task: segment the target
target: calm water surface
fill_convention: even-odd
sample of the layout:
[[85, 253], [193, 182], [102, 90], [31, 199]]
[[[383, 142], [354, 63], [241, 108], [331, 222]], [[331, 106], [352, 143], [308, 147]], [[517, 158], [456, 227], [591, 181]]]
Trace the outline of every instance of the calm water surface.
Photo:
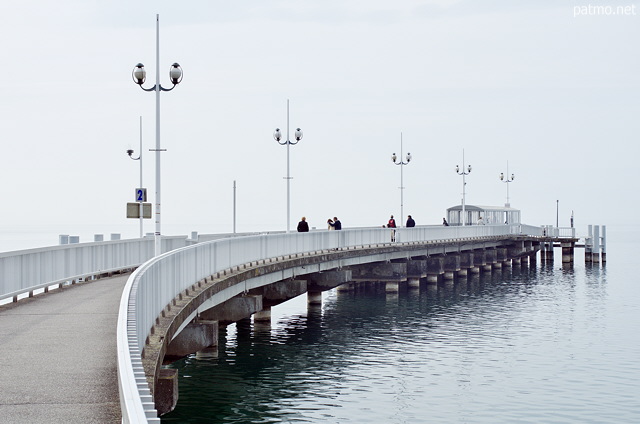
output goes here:
[[559, 249], [554, 264], [539, 262], [536, 267], [515, 268], [454, 283], [422, 286], [420, 290], [406, 290], [395, 296], [386, 295], [382, 286], [345, 294], [332, 291], [325, 295], [322, 308], [308, 309], [304, 295], [273, 309], [272, 328], [250, 325], [231, 325], [220, 345], [219, 358], [201, 360], [191, 357], [173, 365], [179, 369], [180, 398], [176, 410], [161, 419], [167, 423], [478, 423], [508, 422], [527, 423], [640, 423], [640, 291], [634, 242], [610, 244], [607, 266], [584, 266], [582, 250], [578, 250], [573, 268], [562, 267]]

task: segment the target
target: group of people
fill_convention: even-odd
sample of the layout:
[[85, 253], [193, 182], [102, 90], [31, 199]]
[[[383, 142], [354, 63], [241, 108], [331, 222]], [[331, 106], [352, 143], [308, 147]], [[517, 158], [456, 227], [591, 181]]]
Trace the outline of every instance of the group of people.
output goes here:
[[[340, 221], [336, 216], [332, 220], [330, 217], [327, 221], [328, 230], [342, 230], [342, 225]], [[395, 241], [395, 234], [396, 222], [392, 214], [389, 219], [387, 224], [382, 226], [384, 228], [388, 228], [392, 229], [392, 233], [391, 237], [392, 241]], [[306, 220], [306, 217], [302, 217], [300, 222], [298, 223], [297, 230], [299, 232], [309, 232], [309, 226]], [[406, 223], [406, 227], [409, 228], [415, 227], [416, 224], [414, 219], [409, 214]], [[479, 225], [485, 225], [483, 218], [480, 216], [477, 223]], [[443, 218], [442, 226], [449, 226], [449, 224], [445, 218]]]
[[[340, 221], [337, 217], [332, 218], [334, 219], [329, 218], [327, 222], [328, 230], [342, 230], [342, 225]], [[309, 226], [306, 220], [306, 217], [303, 216], [298, 224], [297, 229], [298, 232], [309, 232]]]
[[[387, 224], [382, 226], [384, 227], [389, 228], [396, 228], [396, 222], [393, 215], [391, 215], [389, 220]], [[406, 227], [411, 228], [411, 227], [415, 227], [415, 221], [410, 214], [408, 217], [406, 223]]]

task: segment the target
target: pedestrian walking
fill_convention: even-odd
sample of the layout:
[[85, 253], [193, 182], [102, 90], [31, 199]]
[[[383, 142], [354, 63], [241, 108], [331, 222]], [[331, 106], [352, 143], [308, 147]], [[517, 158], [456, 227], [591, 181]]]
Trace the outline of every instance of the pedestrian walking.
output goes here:
[[449, 226], [449, 224], [446, 219], [446, 218], [443, 217], [443, 221], [442, 225], [445, 226]]

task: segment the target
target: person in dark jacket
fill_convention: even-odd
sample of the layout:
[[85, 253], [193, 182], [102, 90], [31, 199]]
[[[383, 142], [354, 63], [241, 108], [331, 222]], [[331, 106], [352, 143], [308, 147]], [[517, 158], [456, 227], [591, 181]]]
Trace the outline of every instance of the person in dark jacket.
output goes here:
[[408, 214], [408, 218], [406, 223], [406, 227], [415, 227], [415, 222], [410, 214], [409, 216]]
[[298, 223], [297, 230], [299, 232], [309, 232], [309, 227], [307, 222], [306, 221], [306, 217], [302, 217], [300, 222]]
[[449, 225], [445, 218], [443, 216], [443, 224], [441, 225], [445, 226], [449, 226]]
[[328, 224], [335, 230], [341, 230], [342, 228], [342, 227], [341, 223], [337, 217], [334, 217], [332, 223], [329, 219]]

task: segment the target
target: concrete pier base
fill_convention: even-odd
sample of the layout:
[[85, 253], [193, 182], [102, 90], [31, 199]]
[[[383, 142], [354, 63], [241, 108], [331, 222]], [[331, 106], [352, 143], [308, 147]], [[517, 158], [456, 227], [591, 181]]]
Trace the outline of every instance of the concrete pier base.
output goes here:
[[443, 275], [443, 279], [446, 280], [453, 280], [455, 277], [455, 272], [453, 271], [445, 271]]
[[213, 347], [209, 347], [196, 352], [196, 359], [204, 360], [205, 359], [213, 359], [218, 358], [219, 354], [219, 350], [217, 345]]
[[351, 282], [346, 283], [342, 284], [341, 285], [337, 287], [337, 291], [341, 293], [352, 291], [355, 289], [355, 283]]
[[468, 276], [468, 269], [466, 268], [461, 268], [457, 273], [458, 277], [462, 277], [463, 278]]
[[570, 242], [563, 242], [561, 243], [562, 253], [562, 263], [572, 263], [574, 260], [574, 243]]
[[178, 369], [161, 369], [160, 373], [154, 394], [155, 407], [159, 415], [163, 415], [172, 411], [176, 406], [178, 398]]
[[470, 273], [475, 274], [480, 274], [481, 270], [479, 266], [475, 266], [469, 270], [472, 272]]
[[411, 288], [419, 288], [420, 286], [420, 280], [419, 278], [415, 278], [411, 277], [413, 278], [408, 278], [408, 287]]
[[308, 305], [321, 305], [322, 303], [322, 292], [311, 292], [311, 291], [307, 293], [307, 301]]
[[253, 315], [254, 322], [271, 322], [271, 307], [269, 306], [264, 306], [262, 310], [255, 312]]
[[438, 280], [438, 274], [428, 274], [426, 278], [427, 283], [432, 284], [437, 284]]
[[164, 357], [166, 362], [169, 363], [193, 353], [197, 352], [205, 348], [212, 347], [217, 347], [218, 341], [218, 321], [209, 321], [201, 320], [189, 324], [169, 343]]
[[486, 272], [491, 272], [492, 270], [492, 264], [486, 264], [482, 266], [482, 270]]
[[386, 282], [385, 287], [385, 292], [388, 293], [398, 293], [399, 291], [399, 282], [395, 281], [390, 281], [392, 282]]
[[517, 258], [512, 258], [511, 263], [512, 261], [512, 266], [520, 266], [521, 264], [521, 258], [519, 257], [515, 257]]
[[492, 267], [495, 269], [502, 269], [503, 263], [501, 262], [497, 262], [493, 264], [492, 263]]

